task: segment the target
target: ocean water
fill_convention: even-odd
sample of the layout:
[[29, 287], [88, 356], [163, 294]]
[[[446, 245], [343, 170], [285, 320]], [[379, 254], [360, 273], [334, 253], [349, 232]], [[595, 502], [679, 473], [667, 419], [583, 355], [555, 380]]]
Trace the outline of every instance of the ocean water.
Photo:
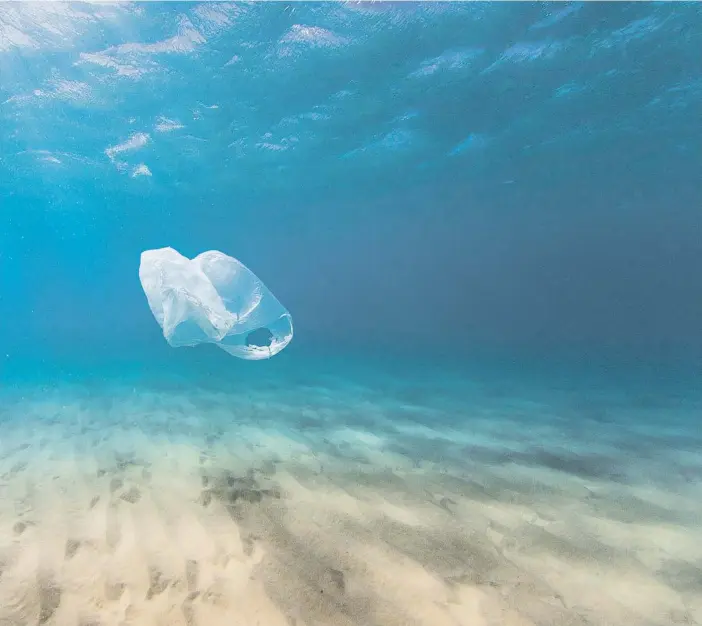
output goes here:
[[[697, 3], [125, 2], [0, 2], [0, 626], [660, 626], [702, 623], [702, 221], [699, 176], [702, 159], [702, 10]], [[138, 277], [140, 252], [169, 245], [189, 257], [214, 248], [239, 259], [260, 277], [291, 314], [296, 332], [290, 345], [270, 360], [240, 361], [211, 345], [171, 348], [150, 311]]]

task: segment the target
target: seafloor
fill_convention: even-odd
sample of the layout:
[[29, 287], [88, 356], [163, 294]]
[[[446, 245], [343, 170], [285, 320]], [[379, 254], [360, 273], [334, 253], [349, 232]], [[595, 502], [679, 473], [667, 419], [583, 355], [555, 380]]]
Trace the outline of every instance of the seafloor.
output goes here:
[[664, 384], [649, 372], [644, 383], [619, 375], [568, 375], [562, 367], [525, 376], [525, 368], [471, 367], [359, 359], [281, 357], [277, 363], [238, 364], [220, 375], [108, 370], [83, 376], [5, 374], [0, 403], [0, 625], [121, 626], [473, 626], [582, 625], [635, 626], [702, 623], [702, 386], [672, 376]]

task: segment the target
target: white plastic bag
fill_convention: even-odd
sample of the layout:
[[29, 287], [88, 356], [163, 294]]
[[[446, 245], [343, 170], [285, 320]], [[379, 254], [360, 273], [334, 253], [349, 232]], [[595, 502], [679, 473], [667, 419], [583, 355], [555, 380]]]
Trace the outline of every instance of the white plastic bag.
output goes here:
[[166, 340], [172, 347], [193, 346], [203, 343], [214, 343], [235, 357], [251, 360], [266, 359], [278, 353], [289, 344], [293, 336], [292, 318], [289, 313], [259, 279], [245, 266], [236, 259], [217, 251], [207, 251], [190, 260], [171, 247], [144, 251], [141, 255], [139, 277], [153, 315], [161, 327]]

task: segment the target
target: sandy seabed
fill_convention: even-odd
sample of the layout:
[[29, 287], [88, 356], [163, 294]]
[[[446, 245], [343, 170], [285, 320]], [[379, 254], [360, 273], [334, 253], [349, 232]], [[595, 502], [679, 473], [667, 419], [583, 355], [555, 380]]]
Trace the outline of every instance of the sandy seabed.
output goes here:
[[[413, 398], [385, 400], [349, 389], [343, 394], [323, 385], [280, 395], [272, 391], [246, 394], [123, 387], [74, 387], [26, 388], [2, 393], [0, 443], [0, 626], [54, 625], [59, 626], [522, 626], [702, 624], [702, 507], [700, 434], [656, 433], [638, 425], [612, 427], [597, 410], [578, 423], [546, 415], [544, 407], [498, 394], [487, 408], [461, 406], [474, 418], [450, 421]], [[525, 414], [541, 416], [525, 423]]]

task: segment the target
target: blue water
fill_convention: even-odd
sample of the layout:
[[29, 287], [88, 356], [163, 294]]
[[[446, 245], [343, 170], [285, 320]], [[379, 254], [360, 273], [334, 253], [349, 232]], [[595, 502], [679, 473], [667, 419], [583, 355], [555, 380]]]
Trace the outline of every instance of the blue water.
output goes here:
[[[9, 3], [0, 7], [0, 625], [133, 626], [276, 626], [637, 625], [702, 624], [702, 222], [699, 174], [702, 163], [702, 10], [697, 3], [303, 3]], [[150, 311], [138, 277], [140, 252], [169, 245], [189, 257], [217, 249], [247, 264], [291, 313], [296, 331], [291, 344], [269, 361], [242, 362], [210, 346], [171, 348]]]

